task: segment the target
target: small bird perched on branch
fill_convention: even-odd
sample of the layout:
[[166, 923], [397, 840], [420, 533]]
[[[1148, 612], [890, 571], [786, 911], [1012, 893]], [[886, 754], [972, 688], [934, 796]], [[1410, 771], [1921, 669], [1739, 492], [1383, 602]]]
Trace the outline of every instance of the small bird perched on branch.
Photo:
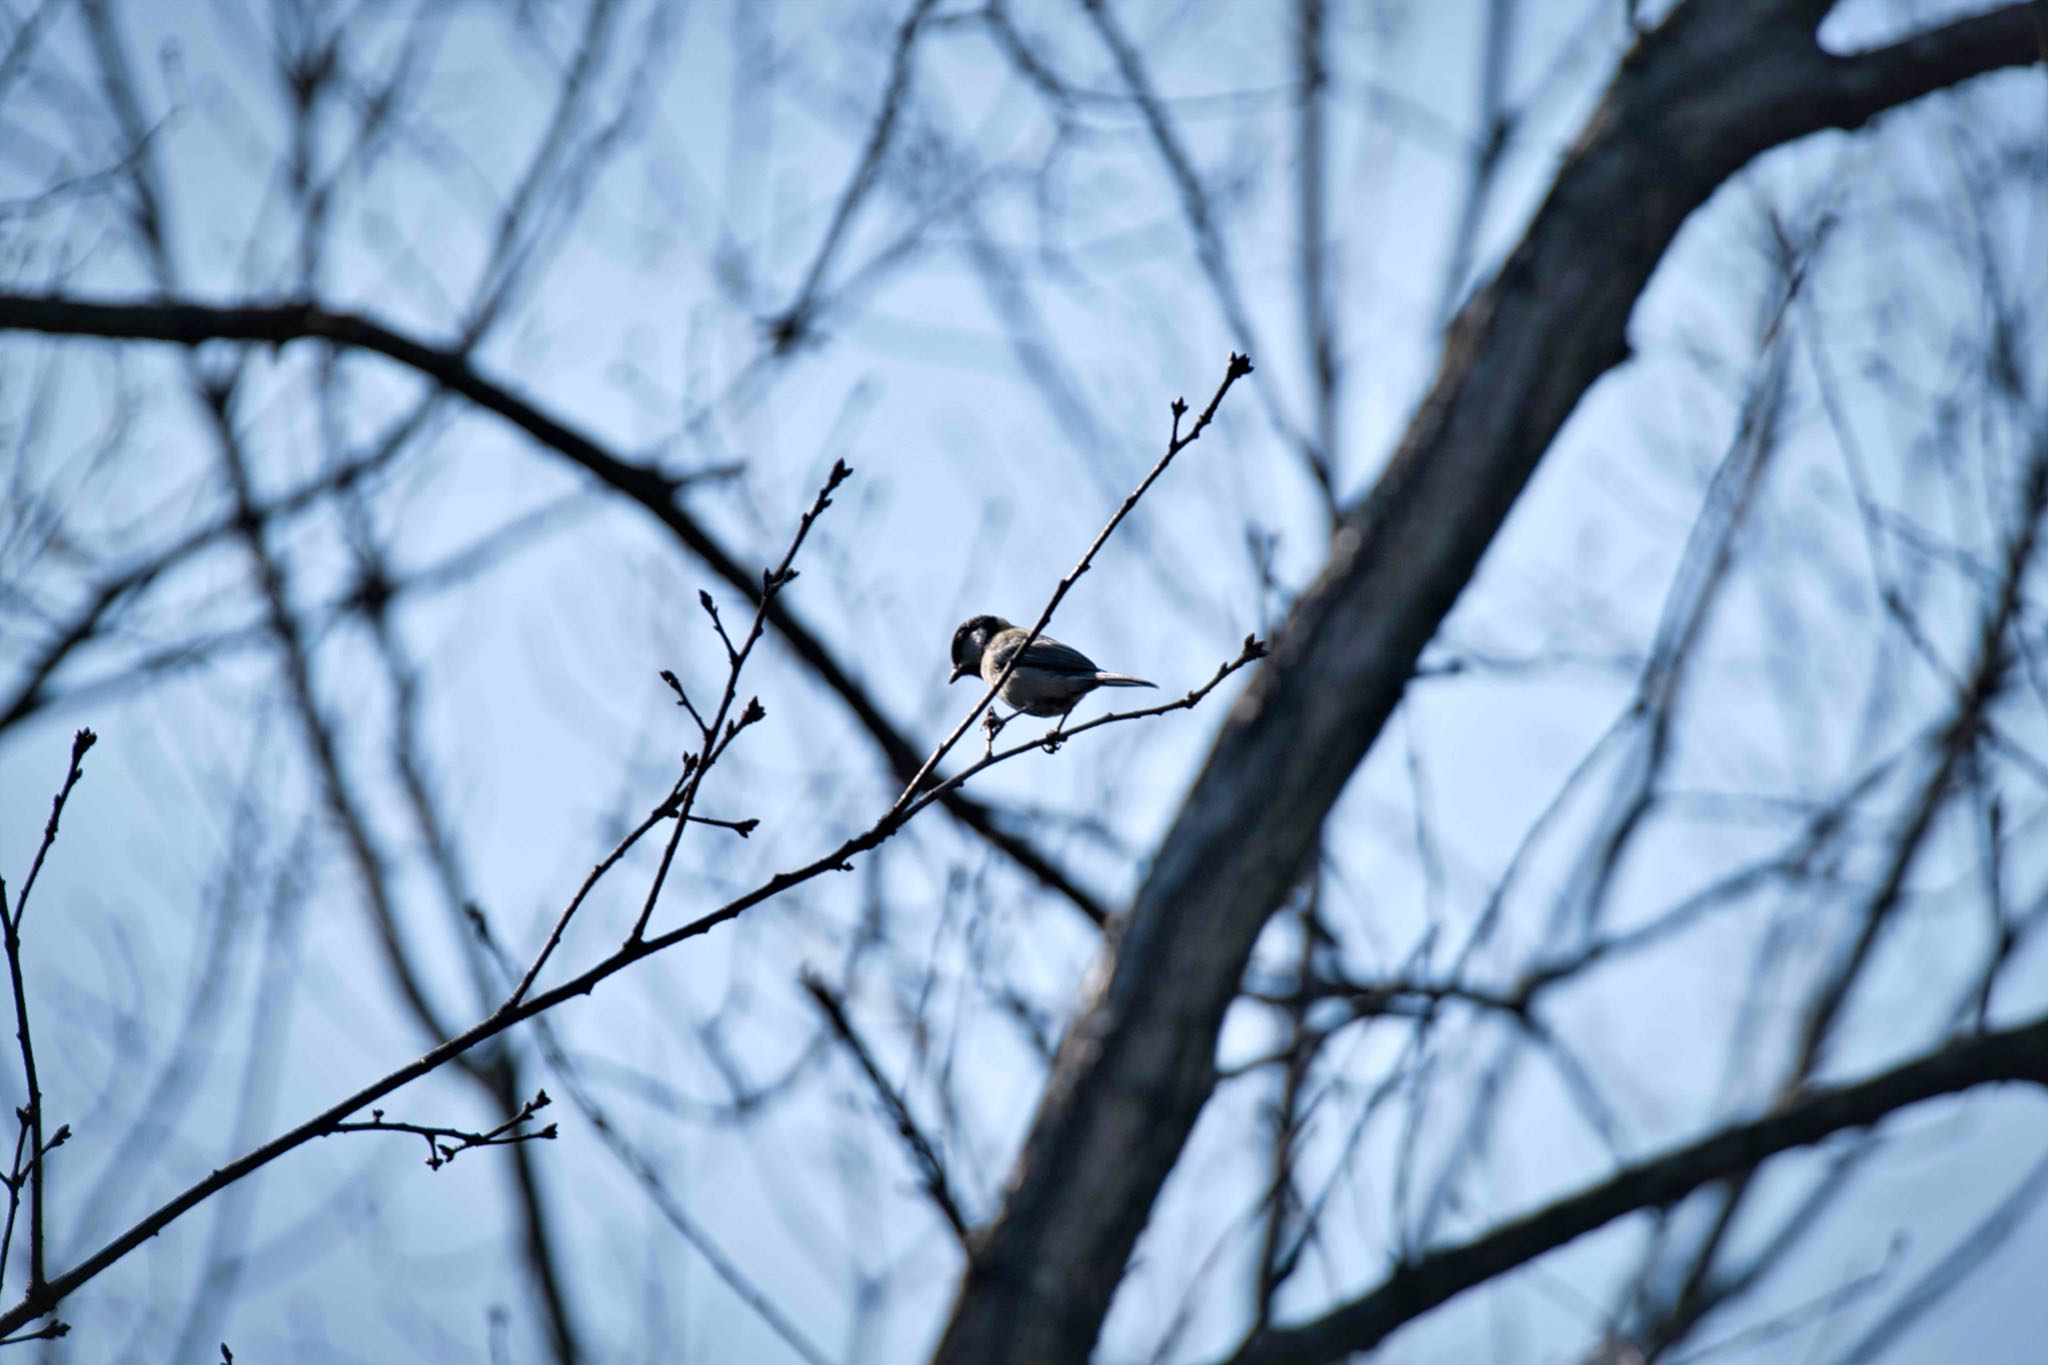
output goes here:
[[[998, 695], [1002, 702], [1022, 715], [1066, 717], [1087, 694], [1099, 687], [1157, 687], [1154, 683], [1129, 675], [1104, 671], [1080, 651], [1042, 634], [1030, 643]], [[995, 615], [978, 615], [963, 623], [956, 631], [950, 651], [954, 666], [948, 684], [977, 673], [986, 683], [995, 684], [1030, 633]]]

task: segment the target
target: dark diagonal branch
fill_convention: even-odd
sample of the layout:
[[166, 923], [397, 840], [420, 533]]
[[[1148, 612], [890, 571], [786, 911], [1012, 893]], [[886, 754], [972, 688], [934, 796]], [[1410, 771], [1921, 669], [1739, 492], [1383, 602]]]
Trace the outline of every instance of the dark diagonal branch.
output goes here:
[[885, 1110], [919, 1173], [922, 1186], [963, 1247], [971, 1247], [972, 1229], [955, 1196], [949, 1177], [935, 1147], [919, 1127], [906, 1102], [883, 1075], [869, 1048], [853, 1027], [836, 993], [818, 976], [806, 972], [801, 983], [825, 1017], [834, 1034], [847, 1049]]
[[[71, 298], [0, 293], [0, 330], [196, 345], [220, 339], [277, 345], [308, 338], [383, 355], [504, 420], [641, 507], [714, 572], [758, 607], [763, 589], [757, 575], [678, 503], [677, 492], [691, 480], [616, 456], [592, 438], [478, 372], [466, 350], [431, 346], [362, 315], [331, 311], [311, 301], [244, 307], [214, 307], [186, 302], [89, 302]], [[784, 604], [772, 604], [767, 619], [803, 663], [844, 703], [878, 748], [894, 777], [906, 782], [919, 771], [922, 755], [819, 636]], [[990, 807], [956, 792], [947, 800], [947, 810], [1038, 881], [1059, 894], [1099, 927], [1108, 919], [1103, 904], [1028, 840], [1000, 827]]]
[[1774, 1113], [1622, 1169], [1604, 1181], [1497, 1228], [1474, 1241], [1433, 1252], [1398, 1269], [1374, 1290], [1304, 1325], [1272, 1331], [1247, 1343], [1233, 1358], [1234, 1365], [1299, 1365], [1338, 1360], [1374, 1347], [1392, 1331], [1460, 1293], [1635, 1211], [1668, 1206], [1705, 1184], [1752, 1167], [1774, 1155], [1822, 1141], [1835, 1133], [1870, 1126], [1899, 1110], [1935, 1097], [1999, 1082], [2048, 1083], [2048, 1017], [2009, 1030], [1972, 1037], [1855, 1084], [1813, 1092]]

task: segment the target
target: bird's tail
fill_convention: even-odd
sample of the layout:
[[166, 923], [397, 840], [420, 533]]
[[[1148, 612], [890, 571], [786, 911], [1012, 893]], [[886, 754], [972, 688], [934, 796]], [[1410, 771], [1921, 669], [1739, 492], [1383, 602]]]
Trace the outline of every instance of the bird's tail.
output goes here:
[[1098, 672], [1093, 680], [1100, 686], [1157, 688], [1157, 684], [1133, 676], [1106, 672]]

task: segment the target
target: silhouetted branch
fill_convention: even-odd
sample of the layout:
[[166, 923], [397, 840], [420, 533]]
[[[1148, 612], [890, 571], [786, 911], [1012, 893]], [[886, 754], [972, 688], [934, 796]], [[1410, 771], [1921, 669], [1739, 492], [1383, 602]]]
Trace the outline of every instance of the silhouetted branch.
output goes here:
[[769, 610], [778, 592], [797, 577], [792, 565], [815, 521], [832, 504], [832, 494], [853, 472], [843, 461], [835, 461], [811, 507], [803, 514], [793, 538], [778, 566], [762, 573], [762, 592], [752, 621], [741, 643], [736, 646], [726, 631], [709, 592], [700, 593], [700, 601], [726, 651], [729, 666], [726, 685], [709, 721], [701, 723], [704, 737], [693, 762], [686, 761], [682, 787], [671, 813], [676, 823], [631, 934], [634, 940], [643, 936], [691, 815], [701, 784], [740, 732], [766, 716], [757, 698], [750, 698], [736, 719], [731, 717], [740, 675], [763, 630]]
[[426, 1163], [430, 1169], [438, 1170], [464, 1151], [482, 1147], [505, 1146], [534, 1141], [553, 1140], [558, 1136], [556, 1124], [537, 1130], [517, 1131], [539, 1110], [551, 1102], [544, 1090], [522, 1105], [518, 1112], [497, 1127], [482, 1132], [385, 1119], [382, 1108], [371, 1110], [371, 1120], [346, 1122], [334, 1126], [333, 1133], [393, 1132], [410, 1134], [422, 1138], [429, 1148]]
[[[63, 810], [82, 773], [82, 759], [98, 739], [90, 728], [75, 732], [65, 779], [54, 799], [40, 843], [11, 911], [8, 906], [4, 879], [0, 879], [0, 931], [4, 940], [26, 1096], [25, 1105], [16, 1113], [25, 1135], [30, 1224], [28, 1297], [34, 1297], [46, 1287], [46, 1224], [45, 1161], [48, 1153], [64, 1143], [71, 1134], [67, 1124], [45, 1139], [43, 1096], [38, 1077], [22, 966], [20, 934], [29, 898], [58, 832]], [[18, 1137], [14, 1160], [7, 1181], [9, 1205], [4, 1236], [0, 1234], [0, 1280], [4, 1280], [5, 1257], [12, 1239], [20, 1197], [24, 1163], [23, 1140]], [[51, 1324], [44, 1335], [62, 1335], [61, 1324]], [[27, 1318], [0, 1331], [26, 1325]]]
[[1810, 1092], [1771, 1114], [1625, 1168], [1600, 1183], [1498, 1227], [1469, 1243], [1432, 1252], [1398, 1269], [1377, 1288], [1308, 1323], [1271, 1331], [1248, 1342], [1232, 1357], [1233, 1365], [1308, 1365], [1370, 1350], [1397, 1328], [1456, 1295], [1632, 1212], [1669, 1205], [1705, 1184], [1754, 1167], [1774, 1155], [1820, 1141], [1842, 1130], [1866, 1127], [1896, 1111], [1935, 1097], [1998, 1082], [2048, 1083], [2048, 1018], [2026, 1025], [1961, 1041], [1858, 1083]]

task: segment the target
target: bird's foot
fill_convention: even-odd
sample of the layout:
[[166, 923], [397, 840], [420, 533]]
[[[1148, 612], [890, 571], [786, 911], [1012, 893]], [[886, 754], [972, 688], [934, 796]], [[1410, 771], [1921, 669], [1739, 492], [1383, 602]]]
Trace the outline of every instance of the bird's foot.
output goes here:
[[1065, 741], [1063, 730], [1065, 722], [1071, 715], [1071, 708], [1066, 712], [1062, 713], [1052, 729], [1042, 737], [1040, 744], [1046, 754], [1056, 754]]

